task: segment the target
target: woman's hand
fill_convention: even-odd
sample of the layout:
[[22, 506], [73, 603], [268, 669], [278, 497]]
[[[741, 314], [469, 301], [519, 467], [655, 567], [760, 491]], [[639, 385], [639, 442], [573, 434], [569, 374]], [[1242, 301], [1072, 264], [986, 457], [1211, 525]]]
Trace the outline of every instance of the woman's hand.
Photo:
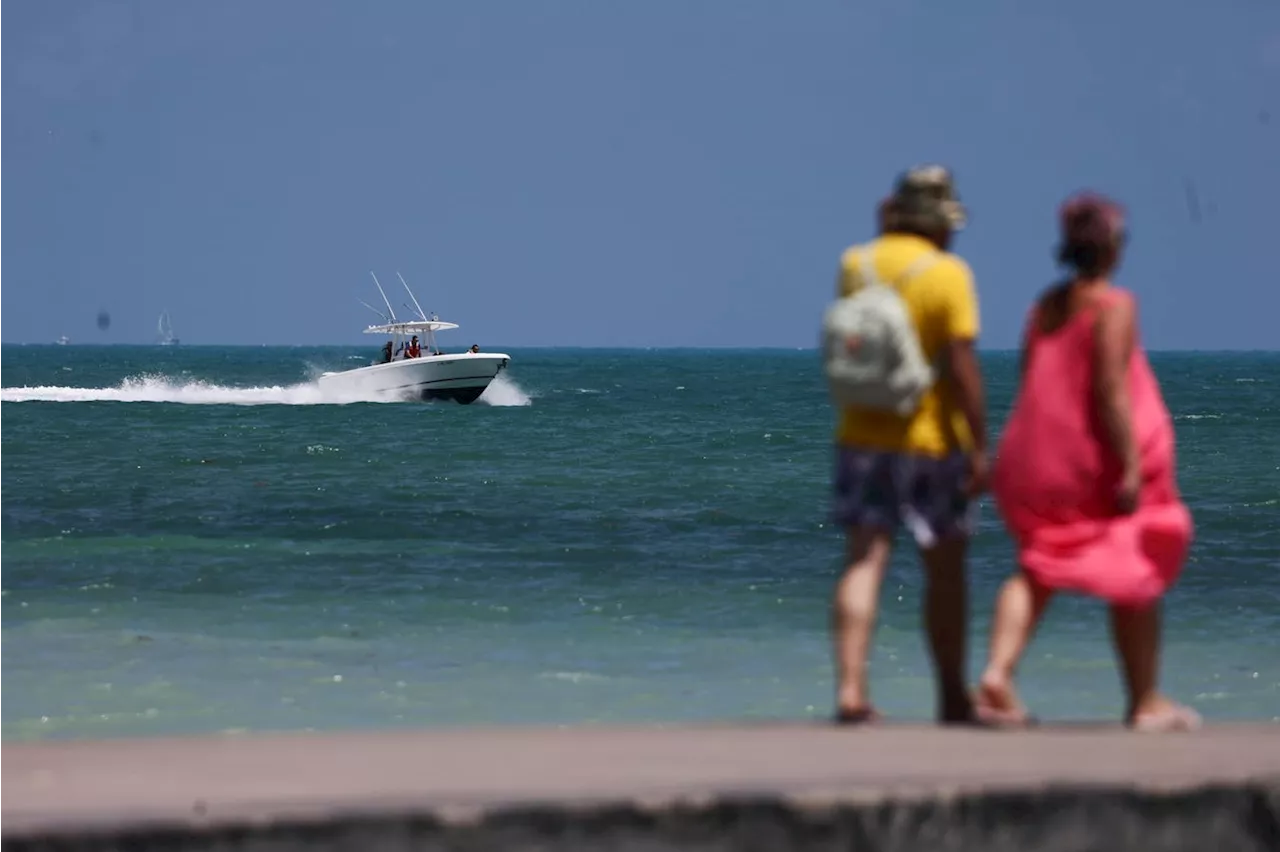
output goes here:
[[1141, 472], [1138, 463], [1131, 463], [1126, 465], [1116, 492], [1116, 505], [1119, 512], [1126, 515], [1131, 514], [1137, 509], [1141, 484]]

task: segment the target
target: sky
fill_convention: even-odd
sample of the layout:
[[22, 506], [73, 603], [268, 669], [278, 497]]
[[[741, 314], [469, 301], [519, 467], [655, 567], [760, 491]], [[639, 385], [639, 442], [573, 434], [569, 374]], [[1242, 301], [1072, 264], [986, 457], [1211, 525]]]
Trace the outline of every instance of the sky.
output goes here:
[[[1031, 299], [1054, 278], [1055, 209], [1067, 194], [1086, 187], [1111, 194], [1130, 210], [1131, 248], [1117, 281], [1138, 292], [1143, 337], [1152, 349], [1277, 349], [1280, 284], [1273, 252], [1280, 227], [1280, 4], [1272, 0], [1079, 0], [1075, 2], [816, 0], [368, 0], [11, 0], [2, 7], [3, 228], [0, 328], [2, 342], [153, 343], [162, 309], [185, 344], [361, 344], [379, 298], [368, 272], [376, 271], [402, 314], [401, 271], [426, 309], [460, 325], [443, 346], [814, 346], [842, 248], [872, 236], [874, 207], [902, 168], [929, 161], [950, 166], [972, 219], [954, 245], [976, 273], [985, 348], [1014, 347]], [[100, 310], [113, 320], [104, 332], [94, 322]]]

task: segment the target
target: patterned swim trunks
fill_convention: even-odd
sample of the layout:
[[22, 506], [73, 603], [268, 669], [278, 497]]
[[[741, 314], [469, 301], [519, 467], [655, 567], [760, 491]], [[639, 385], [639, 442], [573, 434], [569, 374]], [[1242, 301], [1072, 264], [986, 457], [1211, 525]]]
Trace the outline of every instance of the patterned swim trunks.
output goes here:
[[878, 528], [893, 533], [901, 526], [906, 526], [921, 549], [929, 549], [941, 540], [957, 536], [971, 536], [976, 525], [976, 503], [966, 496], [963, 489], [968, 470], [966, 457], [960, 453], [941, 458], [836, 446], [833, 520], [842, 526]]

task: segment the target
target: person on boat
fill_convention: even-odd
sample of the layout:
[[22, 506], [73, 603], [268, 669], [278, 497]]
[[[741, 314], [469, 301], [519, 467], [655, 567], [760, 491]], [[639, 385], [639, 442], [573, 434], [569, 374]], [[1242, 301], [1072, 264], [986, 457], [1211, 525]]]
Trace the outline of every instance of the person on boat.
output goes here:
[[1193, 521], [1176, 487], [1175, 430], [1141, 343], [1134, 295], [1110, 282], [1120, 262], [1127, 235], [1122, 207], [1103, 196], [1087, 193], [1068, 199], [1061, 209], [1059, 261], [1070, 269], [1069, 278], [1044, 292], [1030, 311], [1022, 343], [1020, 388], [999, 446], [992, 481], [997, 508], [1017, 545], [1018, 572], [1001, 586], [993, 619], [988, 662], [977, 693], [977, 714], [993, 722], [1020, 725], [1031, 721], [1014, 688], [1014, 671], [1040, 618], [1055, 592], [1076, 592], [1099, 598], [1110, 604], [1111, 630], [1127, 694], [1126, 724], [1140, 731], [1180, 731], [1199, 727], [1199, 715], [1159, 693], [1160, 600], [1178, 579], [1193, 536]]
[[904, 525], [912, 535], [925, 570], [924, 621], [933, 662], [938, 700], [937, 717], [943, 723], [974, 722], [966, 665], [967, 613], [966, 552], [974, 527], [973, 510], [987, 478], [985, 407], [982, 378], [976, 352], [979, 318], [973, 275], [967, 263], [948, 248], [967, 218], [948, 169], [934, 164], [906, 171], [879, 209], [879, 237], [848, 249], [841, 257], [836, 296], [850, 296], [862, 286], [864, 268], [898, 292], [926, 360], [941, 367], [912, 413], [842, 406], [835, 438], [832, 517], [846, 532], [846, 565], [833, 593], [832, 626], [836, 664], [836, 722], [854, 724], [880, 719], [869, 695], [868, 660], [882, 582], [887, 571], [895, 532]]
[[391, 363], [393, 356], [393, 343], [389, 339], [382, 348], [382, 359], [381, 363]]
[[477, 344], [473, 344], [468, 351], [473, 354], [477, 354], [481, 351]]
[[421, 357], [421, 351], [418, 338], [415, 334], [414, 336], [412, 336], [409, 344], [405, 352], [405, 358], [417, 358]]

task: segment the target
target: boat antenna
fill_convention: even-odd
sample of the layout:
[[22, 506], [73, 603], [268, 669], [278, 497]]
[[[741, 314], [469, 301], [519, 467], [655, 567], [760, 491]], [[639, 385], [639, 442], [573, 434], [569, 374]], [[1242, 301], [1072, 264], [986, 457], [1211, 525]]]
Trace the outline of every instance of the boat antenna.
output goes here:
[[394, 310], [378, 280], [375, 274], [371, 271], [370, 273], [379, 291], [382, 296], [390, 314], [391, 321], [394, 322], [395, 318]]
[[427, 317], [420, 307], [416, 298], [405, 281], [402, 275], [397, 271], [397, 276], [408, 292], [416, 307], [419, 315], [422, 320], [426, 321]]

